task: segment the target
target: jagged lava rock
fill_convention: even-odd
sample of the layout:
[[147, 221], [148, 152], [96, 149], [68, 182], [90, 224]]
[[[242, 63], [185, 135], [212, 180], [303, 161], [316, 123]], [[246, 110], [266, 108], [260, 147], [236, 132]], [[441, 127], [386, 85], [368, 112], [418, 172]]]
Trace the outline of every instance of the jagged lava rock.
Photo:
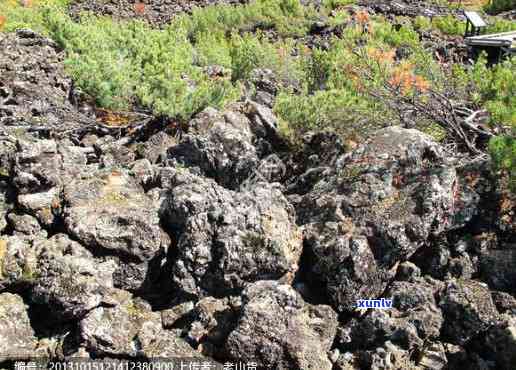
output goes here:
[[10, 359], [17, 358], [27, 358], [34, 354], [38, 342], [31, 325], [27, 312], [27, 307], [20, 296], [9, 293], [2, 293], [0, 296], [0, 362]]
[[321, 305], [311, 305], [304, 302], [299, 294], [291, 286], [272, 281], [261, 281], [250, 285], [242, 292], [242, 312], [236, 328], [229, 336], [226, 345], [229, 352], [234, 359], [246, 362], [256, 361], [260, 368], [273, 369], [320, 369], [330, 370], [332, 366], [327, 354], [332, 344], [336, 332], [337, 322], [337, 315], [329, 306]]
[[86, 348], [95, 355], [112, 356], [159, 358], [185, 358], [202, 357], [199, 353], [192, 349], [175, 331], [163, 329], [160, 314], [152, 311], [149, 305], [142, 300], [133, 297], [125, 291], [119, 291], [119, 294], [113, 296], [112, 304], [99, 307], [89, 312], [79, 324], [80, 335], [86, 344]]
[[181, 171], [176, 174], [176, 186], [171, 189], [167, 199], [162, 206], [162, 219], [178, 234], [177, 255], [173, 270], [173, 280], [184, 292], [198, 296], [214, 295], [218, 296], [237, 293], [243, 289], [246, 283], [266, 279], [292, 279], [302, 250], [302, 240], [301, 233], [295, 222], [294, 210], [282, 194], [279, 188], [270, 183], [258, 183], [244, 192], [235, 192], [222, 188], [212, 180], [196, 176], [186, 171]]
[[443, 335], [447, 337], [451, 343], [462, 345], [476, 335], [485, 331], [498, 320], [498, 312], [493, 302], [489, 291], [486, 285], [473, 280], [463, 280], [459, 279], [448, 282], [444, 290], [441, 295], [439, 305], [444, 315]]

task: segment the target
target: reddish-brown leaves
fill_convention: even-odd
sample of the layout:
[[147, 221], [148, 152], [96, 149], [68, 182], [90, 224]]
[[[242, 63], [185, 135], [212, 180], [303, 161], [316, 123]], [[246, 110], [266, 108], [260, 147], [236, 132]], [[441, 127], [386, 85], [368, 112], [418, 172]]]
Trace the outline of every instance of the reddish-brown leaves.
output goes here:
[[408, 63], [405, 63], [395, 68], [389, 81], [389, 84], [393, 87], [400, 90], [403, 95], [405, 95], [412, 91], [424, 93], [430, 88], [430, 83], [425, 79], [421, 76], [415, 74], [413, 70], [414, 66]]
[[20, 5], [24, 7], [29, 8], [33, 6], [33, 0], [20, 0]]
[[136, 14], [140, 15], [144, 14], [145, 10], [145, 4], [141, 2], [138, 2], [134, 4], [134, 10]]

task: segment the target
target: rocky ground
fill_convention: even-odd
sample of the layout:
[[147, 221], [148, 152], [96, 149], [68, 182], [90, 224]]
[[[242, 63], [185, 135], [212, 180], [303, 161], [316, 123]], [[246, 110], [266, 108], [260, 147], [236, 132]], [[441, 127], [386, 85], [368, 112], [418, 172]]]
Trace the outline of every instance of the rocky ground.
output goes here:
[[[265, 70], [254, 71], [256, 94], [221, 111], [207, 109], [196, 116], [183, 131], [156, 120], [145, 130], [99, 125], [63, 70], [63, 56], [54, 42], [29, 31], [0, 35], [0, 367], [9, 367], [13, 357], [46, 356], [63, 359], [80, 356], [102, 358], [201, 357], [219, 361], [255, 361], [261, 369], [514, 369], [516, 365], [516, 201], [493, 177], [487, 160], [465, 164], [421, 131], [396, 127], [384, 128], [354, 149], [347, 148], [334, 133], [308, 133], [295, 151], [278, 134], [277, 121], [268, 104], [275, 95], [274, 78]], [[393, 298], [392, 310], [357, 309], [357, 299]], [[155, 20], [153, 6], [148, 16]]]
[[245, 0], [196, 0], [192, 1], [180, 0], [144, 0], [140, 1], [136, 0], [78, 0], [72, 2], [70, 6], [70, 12], [73, 17], [77, 18], [82, 13], [86, 13], [91, 12], [98, 15], [106, 15], [120, 20], [129, 19], [142, 19], [155, 26], [163, 26], [167, 24], [176, 16], [183, 13], [191, 13], [194, 9], [216, 4], [242, 4], [248, 2]]

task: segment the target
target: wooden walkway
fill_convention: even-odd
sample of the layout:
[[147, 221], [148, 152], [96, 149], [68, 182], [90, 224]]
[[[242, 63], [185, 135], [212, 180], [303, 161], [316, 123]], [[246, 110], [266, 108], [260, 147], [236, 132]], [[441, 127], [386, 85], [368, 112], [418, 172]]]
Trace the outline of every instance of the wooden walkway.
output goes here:
[[490, 34], [478, 36], [474, 36], [466, 37], [465, 41], [467, 45], [474, 46], [484, 46], [503, 47], [516, 48], [516, 31], [507, 32], [494, 34]]

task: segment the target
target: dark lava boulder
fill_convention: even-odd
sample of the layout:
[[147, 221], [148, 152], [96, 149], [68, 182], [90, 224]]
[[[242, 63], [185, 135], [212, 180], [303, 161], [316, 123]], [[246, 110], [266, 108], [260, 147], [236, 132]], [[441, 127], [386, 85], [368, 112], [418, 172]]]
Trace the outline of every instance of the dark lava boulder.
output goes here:
[[305, 225], [307, 245], [312, 256], [311, 277], [325, 284], [327, 294], [333, 305], [338, 311], [350, 311], [357, 299], [377, 297], [388, 280], [393, 277], [397, 264], [409, 258], [432, 237], [445, 231], [463, 226], [473, 215], [478, 199], [474, 194], [457, 192], [457, 173], [440, 146], [428, 136], [416, 130], [391, 127], [382, 130], [354, 151], [339, 158], [334, 169], [326, 172], [309, 193], [299, 198], [290, 198], [295, 202], [298, 213], [298, 222]]
[[462, 345], [478, 334], [484, 332], [498, 320], [498, 313], [492, 299], [489, 291], [485, 284], [471, 280], [456, 280], [448, 282], [440, 297], [439, 307], [441, 308], [444, 316], [443, 335], [452, 343]]
[[89, 251], [76, 242], [72, 241], [64, 234], [56, 234], [49, 239], [43, 238], [30, 239], [18, 236], [2, 237], [0, 241], [0, 288], [28, 287], [31, 301], [51, 307], [53, 315], [61, 319], [67, 320], [80, 318], [90, 310], [100, 305], [113, 291], [113, 273], [116, 267], [112, 262], [105, 262], [95, 259]]
[[162, 207], [162, 218], [169, 227], [177, 233], [177, 257], [173, 269], [173, 280], [184, 292], [198, 296], [213, 295], [218, 296], [239, 292], [247, 283], [259, 280], [276, 279], [292, 280], [302, 249], [301, 233], [295, 222], [294, 210], [277, 187], [268, 183], [258, 183], [246, 191], [234, 192], [221, 187], [211, 180], [196, 176], [186, 171], [179, 171], [175, 176], [176, 186], [172, 188]]
[[89, 312], [79, 324], [80, 336], [89, 352], [96, 355], [111, 356], [160, 358], [202, 358], [202, 356], [190, 347], [175, 331], [163, 329], [160, 314], [152, 311], [149, 305], [143, 301], [133, 297], [125, 291], [119, 291], [118, 295], [114, 295], [110, 305], [99, 307]]
[[244, 114], [231, 110], [224, 113], [208, 108], [191, 121], [191, 133], [184, 136], [180, 143], [168, 149], [168, 157], [180, 164], [187, 167], [198, 167], [204, 175], [213, 178], [220, 184], [226, 187], [234, 189], [247, 178], [258, 165], [258, 156], [257, 149], [253, 144], [254, 136], [250, 126], [251, 122]]
[[286, 171], [285, 166], [277, 155], [273, 153], [272, 147], [283, 145], [277, 130], [277, 121], [270, 108], [258, 104], [254, 102], [248, 102], [244, 104], [237, 103], [220, 112], [212, 108], [206, 109], [189, 122], [189, 133], [183, 136], [180, 142], [170, 147], [167, 152], [168, 158], [173, 164], [199, 170], [205, 176], [215, 179], [220, 185], [232, 189], [237, 189], [249, 178], [273, 182], [281, 180], [284, 176]]
[[15, 358], [26, 358], [34, 355], [38, 342], [28, 316], [27, 311], [27, 307], [20, 296], [9, 293], [2, 293], [0, 296], [0, 362]]
[[120, 262], [116, 273], [119, 277], [117, 287], [132, 290], [145, 289], [144, 284], [150, 273], [151, 265], [158, 268], [166, 257], [171, 238], [160, 228], [160, 220], [158, 212], [159, 206], [145, 193], [143, 189], [127, 171], [109, 170], [105, 169], [75, 179], [63, 187], [63, 199], [65, 204], [63, 215], [66, 228], [71, 235], [85, 245], [96, 254], [115, 256]]
[[76, 111], [69, 98], [73, 95], [72, 80], [64, 73], [63, 56], [55, 42], [30, 30], [22, 29], [14, 33], [0, 33], [0, 74], [2, 78], [0, 85], [0, 126], [25, 126], [34, 129], [53, 129], [59, 131], [79, 128], [86, 119]]
[[337, 323], [337, 315], [330, 307], [322, 305], [315, 306], [305, 303], [299, 294], [289, 286], [273, 281], [263, 281], [252, 284], [242, 294], [243, 301], [242, 312], [236, 328], [229, 336], [226, 345], [229, 352], [234, 359], [245, 362], [257, 362], [260, 368], [271, 369], [331, 369], [332, 365], [327, 354], [332, 344], [335, 334]]

